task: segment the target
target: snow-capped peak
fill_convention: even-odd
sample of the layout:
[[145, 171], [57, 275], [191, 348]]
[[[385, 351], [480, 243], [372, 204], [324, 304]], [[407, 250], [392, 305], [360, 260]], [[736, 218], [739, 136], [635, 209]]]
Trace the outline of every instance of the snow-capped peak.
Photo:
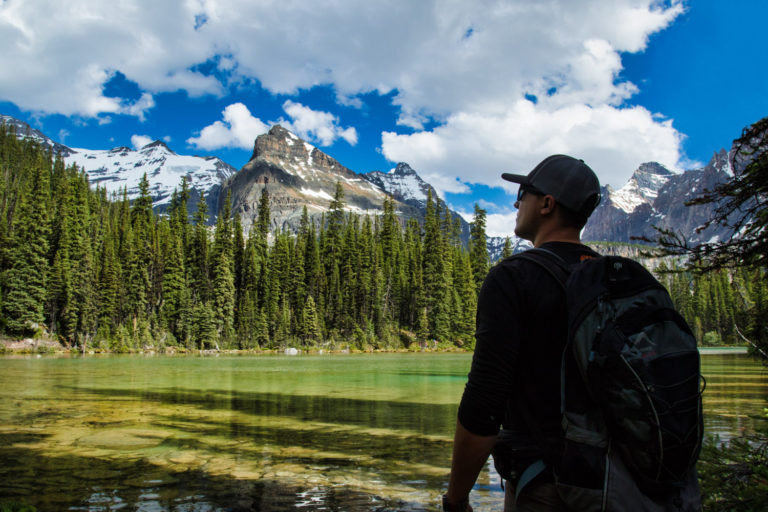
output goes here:
[[51, 150], [56, 154], [64, 156], [68, 155], [72, 151], [68, 147], [62, 144], [55, 142], [43, 133], [24, 122], [12, 117], [4, 115], [0, 115], [0, 125], [4, 125], [15, 129], [17, 137], [21, 139], [27, 139], [32, 140], [38, 143], [42, 146]]
[[216, 158], [179, 155], [174, 152], [162, 141], [155, 141], [144, 146], [137, 151], [126, 147], [119, 147], [108, 150], [97, 150], [72, 148], [72, 153], [64, 158], [67, 165], [75, 164], [87, 173], [90, 182], [106, 189], [107, 193], [119, 193], [126, 187], [129, 199], [135, 198], [139, 192], [139, 182], [146, 172], [149, 182], [154, 206], [163, 206], [169, 202], [174, 189], [180, 187], [182, 176], [187, 176], [190, 188], [208, 191], [236, 172], [234, 168]]
[[156, 141], [151, 142], [140, 148], [139, 152], [146, 153], [154, 150], [157, 151], [162, 151], [166, 153], [173, 154], [177, 154], [169, 148], [164, 142], [159, 140], [154, 140]]
[[641, 164], [639, 168], [635, 171], [629, 181], [622, 187], [614, 192], [610, 193], [610, 199], [613, 205], [627, 213], [632, 213], [636, 208], [642, 204], [652, 204], [657, 197], [659, 191], [674, 173], [657, 163], [653, 162]]
[[[407, 163], [401, 162], [395, 168], [391, 169], [387, 172], [375, 171], [363, 175], [366, 179], [380, 188], [398, 200], [403, 201], [413, 200], [422, 202], [427, 200], [427, 195], [431, 186], [422, 180], [418, 175]], [[434, 191], [433, 189], [433, 197], [436, 197]]]

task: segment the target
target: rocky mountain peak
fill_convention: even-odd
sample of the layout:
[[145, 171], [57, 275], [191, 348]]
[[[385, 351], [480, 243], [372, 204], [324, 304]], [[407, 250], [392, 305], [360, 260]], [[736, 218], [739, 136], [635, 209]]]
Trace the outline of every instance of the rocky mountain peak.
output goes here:
[[733, 175], [733, 171], [728, 153], [723, 148], [719, 152], [715, 152], [705, 168], [705, 172], [713, 172], [717, 173], [722, 172], [728, 175]]
[[399, 201], [419, 203], [426, 203], [429, 191], [431, 188], [433, 197], [437, 197], [435, 190], [418, 175], [407, 163], [401, 162], [396, 167], [385, 173], [381, 171], [373, 171], [363, 175], [363, 177], [377, 187], [383, 190]]
[[402, 176], [417, 175], [416, 171], [411, 168], [410, 165], [404, 162], [399, 162], [395, 168], [388, 172], [395, 175]]
[[147, 144], [140, 149], [142, 152], [150, 150], [158, 149], [163, 150], [171, 154], [177, 154], [169, 148], [164, 142], [159, 140], [156, 140], [148, 144]]
[[671, 171], [662, 165], [656, 162], [645, 162], [647, 163], [642, 163], [634, 173], [634, 176], [639, 177], [647, 177], [658, 176], [670, 176], [676, 173]]
[[64, 145], [54, 141], [38, 130], [33, 128], [28, 124], [10, 116], [0, 115], [0, 125], [14, 129], [18, 138], [25, 139], [29, 139], [33, 140], [54, 153], [66, 157], [72, 153], [71, 149]]
[[334, 159], [280, 125], [274, 125], [267, 134], [260, 135], [255, 140], [253, 153], [250, 162], [259, 161], [270, 163], [306, 181], [313, 181], [313, 176], [318, 171], [335, 173], [351, 179], [357, 177], [355, 173], [342, 165]]
[[648, 162], [640, 165], [635, 171], [628, 182], [621, 188], [609, 194], [607, 194], [613, 206], [627, 213], [632, 213], [642, 204], [653, 204], [661, 189], [675, 173], [669, 170], [660, 164], [655, 162]]

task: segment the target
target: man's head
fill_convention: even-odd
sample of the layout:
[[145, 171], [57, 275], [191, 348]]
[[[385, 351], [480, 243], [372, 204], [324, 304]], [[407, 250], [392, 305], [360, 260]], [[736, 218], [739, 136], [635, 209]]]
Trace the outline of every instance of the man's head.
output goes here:
[[[527, 175], [503, 173], [502, 179], [520, 184], [518, 199], [515, 205], [518, 209], [518, 220], [515, 231], [518, 236], [531, 240], [537, 235], [539, 222], [551, 212], [561, 227], [575, 229], [578, 233], [584, 226], [588, 218], [600, 202], [600, 185], [597, 177], [590, 167], [581, 160], [565, 155], [552, 155], [541, 162]], [[538, 198], [533, 205], [533, 198]]]

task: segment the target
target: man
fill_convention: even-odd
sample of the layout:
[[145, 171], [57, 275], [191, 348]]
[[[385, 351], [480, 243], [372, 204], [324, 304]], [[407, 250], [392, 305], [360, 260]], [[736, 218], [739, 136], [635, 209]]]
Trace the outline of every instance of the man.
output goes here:
[[[506, 430], [527, 434], [535, 453], [517, 464], [527, 464], [537, 459], [552, 460], [546, 441], [558, 439], [560, 428], [560, 384], [561, 354], [567, 338], [567, 313], [565, 296], [557, 281], [535, 263], [517, 258], [503, 261], [490, 270], [480, 292], [476, 323], [476, 347], [468, 380], [459, 409], [449, 487], [443, 499], [444, 511], [472, 511], [468, 501], [469, 494], [496, 441], [501, 425]], [[503, 174], [502, 178], [520, 185], [515, 206], [518, 210], [515, 234], [532, 242], [534, 246], [554, 252], [571, 265], [598, 255], [580, 242], [580, 233], [600, 199], [600, 185], [597, 176], [583, 161], [564, 155], [554, 155], [545, 159], [527, 175]], [[545, 468], [520, 490], [516, 500], [514, 483], [506, 485], [505, 510], [567, 510], [556, 493], [551, 472]]]

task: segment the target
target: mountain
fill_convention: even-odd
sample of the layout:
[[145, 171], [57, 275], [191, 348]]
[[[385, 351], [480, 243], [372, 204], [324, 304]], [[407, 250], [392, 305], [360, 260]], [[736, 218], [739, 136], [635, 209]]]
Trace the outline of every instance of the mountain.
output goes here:
[[633, 237], [655, 238], [657, 234], [654, 226], [684, 234], [691, 243], [698, 243], [721, 239], [730, 235], [728, 229], [718, 225], [712, 226], [698, 234], [696, 230], [711, 218], [714, 205], [685, 206], [685, 202], [727, 180], [733, 173], [728, 152], [722, 150], [713, 156], [711, 160], [704, 168], [689, 170], [680, 174], [674, 173], [657, 163], [644, 163], [636, 170], [626, 185], [615, 191], [608, 186], [602, 188], [603, 199], [591, 217], [582, 235], [585, 241], [633, 242]]
[[[271, 229], [298, 229], [303, 207], [307, 208], [309, 216], [319, 222], [322, 216], [328, 209], [336, 189], [336, 184], [340, 182], [344, 195], [345, 209], [350, 212], [377, 215], [382, 213], [384, 200], [389, 197], [393, 200], [395, 211], [404, 223], [409, 218], [423, 219], [426, 207], [427, 191], [431, 190], [436, 198], [435, 190], [420, 178], [417, 173], [406, 164], [402, 163], [387, 173], [376, 171], [366, 174], [359, 174], [345, 167], [334, 159], [279, 125], [274, 125], [268, 133], [256, 137], [252, 158], [240, 171], [230, 177], [223, 185], [222, 198], [231, 193], [232, 211], [241, 215], [243, 224], [247, 229], [255, 222], [262, 190], [266, 187], [270, 197]], [[461, 219], [464, 233], [468, 234], [468, 224]]]
[[[262, 188], [267, 187], [270, 197], [272, 229], [297, 229], [303, 207], [318, 221], [328, 209], [338, 181], [342, 187], [347, 211], [362, 214], [381, 214], [385, 197], [393, 198], [395, 210], [404, 224], [410, 217], [423, 221], [428, 192], [437, 197], [435, 190], [406, 163], [400, 163], [387, 172], [373, 171], [366, 174], [358, 174], [279, 125], [273, 126], [269, 132], [256, 138], [252, 156], [248, 163], [239, 171], [217, 158], [179, 155], [159, 140], [137, 150], [121, 147], [103, 151], [73, 148], [57, 143], [25, 123], [8, 116], [0, 116], [2, 123], [13, 126], [19, 137], [32, 139], [63, 156], [68, 165], [75, 164], [87, 171], [91, 183], [119, 194], [125, 188], [130, 199], [137, 197], [140, 177], [147, 174], [155, 208], [162, 211], [168, 205], [173, 189], [179, 186], [183, 175], [189, 178], [191, 191], [190, 210], [194, 211], [200, 192], [204, 192], [213, 219], [220, 209], [227, 194], [231, 194], [232, 212], [240, 214], [247, 230], [256, 218]], [[634, 237], [656, 238], [655, 226], [680, 232], [692, 243], [720, 240], [731, 235], [725, 227], [714, 225], [699, 233], [695, 230], [711, 218], [715, 205], [685, 206], [685, 202], [733, 176], [730, 162], [735, 160], [736, 172], [749, 161], [732, 150], [716, 152], [706, 167], [676, 173], [655, 162], [641, 164], [625, 185], [615, 191], [609, 186], [602, 187], [603, 200], [590, 219], [582, 235], [585, 241], [632, 243]], [[504, 237], [488, 237], [488, 248], [492, 261], [499, 257], [505, 241]], [[468, 241], [469, 224], [456, 213], [452, 212], [462, 225], [462, 240]], [[512, 244], [516, 252], [530, 246], [510, 233]]]
[[406, 163], [398, 163], [396, 167], [387, 172], [378, 171], [374, 171], [361, 175], [367, 180], [399, 201], [420, 208], [425, 208], [427, 203], [428, 193], [431, 191], [433, 198], [438, 198], [437, 194], [434, 188], [420, 178], [416, 172]]
[[73, 151], [63, 144], [57, 143], [52, 140], [40, 131], [33, 128], [24, 122], [12, 117], [0, 114], [0, 125], [4, 125], [15, 130], [17, 137], [21, 139], [30, 139], [40, 144], [47, 149], [63, 156], [67, 156]]
[[150, 183], [150, 191], [155, 209], [162, 211], [168, 206], [174, 189], [180, 188], [182, 176], [188, 176], [190, 193], [189, 208], [194, 209], [201, 191], [205, 193], [210, 211], [215, 211], [218, 206], [221, 183], [236, 172], [235, 168], [215, 157], [206, 157], [179, 155], [174, 152], [162, 141], [154, 141], [137, 150], [121, 147], [103, 151], [71, 148], [72, 153], [64, 158], [68, 165], [75, 164], [86, 171], [92, 184], [105, 188], [107, 192], [121, 194], [123, 189], [127, 189], [128, 198], [133, 199], [139, 195], [139, 183], [145, 172]]
[[[487, 239], [487, 246], [489, 257], [491, 262], [497, 262], [502, 256], [507, 237], [493, 237], [489, 236]], [[524, 251], [533, 247], [532, 243], [526, 240], [519, 238], [515, 234], [510, 234], [510, 243], [514, 254]]]
[[215, 212], [218, 207], [221, 183], [236, 172], [235, 168], [216, 157], [208, 157], [177, 155], [162, 141], [155, 141], [137, 150], [126, 147], [119, 147], [108, 150], [97, 150], [73, 148], [55, 142], [42, 133], [23, 122], [8, 116], [1, 116], [2, 123], [14, 127], [18, 137], [32, 139], [63, 157], [66, 165], [76, 165], [87, 173], [90, 183], [103, 188], [110, 194], [121, 195], [124, 188], [129, 199], [135, 199], [139, 193], [139, 182], [146, 172], [155, 209], [162, 212], [168, 207], [174, 188], [180, 188], [182, 176], [188, 176], [190, 190], [189, 209], [194, 212], [201, 192], [205, 193], [209, 212]]

